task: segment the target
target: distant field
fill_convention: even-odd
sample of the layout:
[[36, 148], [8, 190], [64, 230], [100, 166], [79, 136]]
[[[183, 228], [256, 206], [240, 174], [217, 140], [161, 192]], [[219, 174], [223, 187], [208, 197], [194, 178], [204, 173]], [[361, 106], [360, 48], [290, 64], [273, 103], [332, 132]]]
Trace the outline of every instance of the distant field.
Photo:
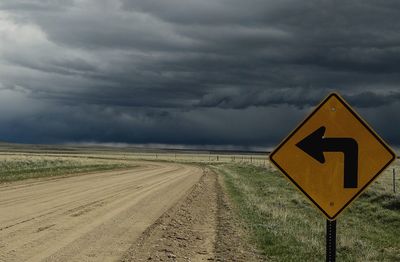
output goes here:
[[[249, 165], [226, 164], [213, 166], [214, 170], [224, 178], [226, 189], [234, 204], [235, 210], [239, 218], [239, 223], [249, 234], [249, 241], [255, 245], [270, 261], [323, 261], [325, 257], [325, 220], [322, 214], [313, 207], [297, 189], [280, 174], [272, 168], [266, 168]], [[400, 193], [394, 194], [392, 190], [392, 172], [388, 170], [359, 198], [338, 218], [338, 261], [400, 261], [400, 240], [399, 236], [400, 220]], [[398, 168], [398, 161], [394, 167]], [[396, 183], [400, 184], [399, 178]]]
[[85, 147], [81, 148], [57, 146], [29, 146], [6, 144], [6, 147], [0, 143], [0, 182], [6, 182], [33, 178], [55, 176], [77, 173], [81, 173], [132, 167], [136, 165], [136, 161], [140, 160], [157, 161], [173, 161], [185, 163], [251, 163], [259, 165], [265, 165], [267, 159], [266, 155], [238, 154], [232, 154], [212, 152], [192, 152], [178, 151], [174, 152], [157, 150], [153, 152], [146, 150], [138, 150], [130, 149]]
[[75, 173], [81, 173], [131, 167], [135, 165], [130, 162], [119, 160], [106, 160], [81, 157], [61, 156], [55, 156], [20, 154], [15, 154], [11, 155], [5, 154], [0, 154], [0, 182], [7, 182], [32, 178], [57, 176]]

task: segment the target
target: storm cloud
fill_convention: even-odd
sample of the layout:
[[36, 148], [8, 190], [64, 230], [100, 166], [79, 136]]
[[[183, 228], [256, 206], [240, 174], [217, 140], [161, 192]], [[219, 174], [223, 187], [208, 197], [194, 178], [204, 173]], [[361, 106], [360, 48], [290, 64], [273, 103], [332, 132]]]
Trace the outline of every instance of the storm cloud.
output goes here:
[[400, 144], [400, 125], [394, 124], [400, 121], [400, 3], [396, 1], [312, 1], [302, 2], [291, 0], [276, 1], [256, 0], [245, 1], [233, 0], [145, 0], [83, 0], [53, 1], [33, 0], [29, 1], [3, 0], [0, 4], [0, 140], [37, 143], [92, 142], [232, 145], [268, 147], [277, 143], [322, 99], [331, 91], [340, 92], [372, 126], [390, 143]]

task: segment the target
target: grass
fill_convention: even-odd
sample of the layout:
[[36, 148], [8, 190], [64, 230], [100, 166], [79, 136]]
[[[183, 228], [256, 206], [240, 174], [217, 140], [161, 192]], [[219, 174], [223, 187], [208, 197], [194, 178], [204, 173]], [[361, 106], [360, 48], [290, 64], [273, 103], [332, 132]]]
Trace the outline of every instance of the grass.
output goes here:
[[109, 170], [121, 168], [125, 168], [134, 166], [133, 164], [127, 161], [94, 159], [87, 158], [83, 158], [48, 156], [16, 154], [17, 155], [0, 155], [0, 182], [9, 182], [31, 178], [48, 177], [64, 175], [76, 173], [83, 173], [104, 170]]
[[[270, 168], [258, 167], [253, 165], [266, 165], [265, 156], [259, 155], [222, 155], [218, 156], [207, 153], [190, 153], [108, 151], [104, 150], [94, 151], [77, 149], [68, 151], [58, 147], [56, 151], [45, 147], [45, 150], [28, 151], [8, 151], [0, 152], [0, 183], [30, 178], [65, 175], [65, 174], [80, 173], [131, 167], [137, 164], [138, 160], [172, 161], [202, 165], [211, 165], [214, 170], [224, 178], [226, 189], [234, 205], [234, 210], [239, 218], [242, 226], [249, 234], [249, 239], [269, 261], [323, 261], [325, 257], [325, 218], [305, 198], [297, 189], [280, 174]], [[400, 239], [398, 235], [400, 226], [400, 191], [396, 196], [392, 192], [392, 173], [386, 172], [338, 218], [338, 261], [400, 261]]]
[[223, 163], [237, 161], [261, 164], [265, 162], [265, 155], [261, 154], [240, 154], [236, 155], [215, 152], [175, 151], [152, 150], [131, 148], [83, 147], [79, 147], [48, 145], [24, 145], [0, 143], [0, 183], [33, 178], [57, 176], [76, 173], [82, 173], [131, 167], [136, 166], [138, 161], [162, 161], [195, 164]]
[[78, 173], [82, 173], [131, 167], [137, 165], [137, 161], [159, 161], [176, 162], [192, 164], [224, 162], [241, 161], [254, 162], [263, 162], [265, 158], [260, 155], [238, 155], [209, 153], [199, 152], [154, 152], [147, 150], [143, 151], [87, 147], [81, 148], [75, 148], [60, 146], [45, 146], [2, 144], [0, 142], [0, 183], [33, 178], [57, 176]]
[[[214, 170], [224, 178], [226, 189], [233, 203], [235, 212], [238, 216], [242, 226], [249, 234], [249, 241], [253, 243], [268, 260], [277, 261], [323, 261], [325, 257], [325, 219], [284, 176], [271, 169], [249, 165], [225, 164], [212, 166]], [[337, 227], [338, 234], [337, 249], [337, 261], [400, 261], [400, 208], [400, 194], [396, 195], [390, 191], [391, 187], [391, 176], [387, 173], [382, 176], [338, 218]]]

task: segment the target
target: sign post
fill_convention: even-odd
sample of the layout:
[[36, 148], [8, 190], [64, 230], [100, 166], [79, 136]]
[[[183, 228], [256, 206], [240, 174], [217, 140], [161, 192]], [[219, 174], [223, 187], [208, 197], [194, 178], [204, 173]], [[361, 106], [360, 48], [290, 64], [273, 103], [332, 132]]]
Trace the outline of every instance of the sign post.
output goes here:
[[331, 220], [326, 220], [326, 261], [329, 262], [335, 262], [336, 258], [336, 220], [330, 221]]
[[326, 257], [327, 261], [335, 261], [336, 243], [336, 219], [378, 176], [389, 164], [395, 160], [395, 154], [390, 148], [354, 110], [345, 101], [338, 93], [332, 93], [320, 103], [302, 123], [285, 139], [272, 152], [269, 157], [272, 163], [322, 212], [327, 219]]

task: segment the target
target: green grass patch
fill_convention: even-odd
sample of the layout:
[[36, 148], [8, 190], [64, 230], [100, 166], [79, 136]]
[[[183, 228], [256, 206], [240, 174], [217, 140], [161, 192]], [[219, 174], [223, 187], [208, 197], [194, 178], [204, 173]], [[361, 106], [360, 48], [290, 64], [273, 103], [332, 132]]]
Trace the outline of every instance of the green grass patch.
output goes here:
[[[277, 172], [265, 168], [248, 165], [227, 164], [213, 167], [216, 172], [223, 176], [228, 194], [232, 200], [235, 212], [238, 216], [244, 229], [249, 233], [250, 242], [257, 246], [260, 251], [268, 260], [277, 261], [325, 261], [325, 225], [326, 221], [322, 214], [285, 178]], [[380, 179], [359, 198], [338, 218], [337, 225], [338, 236], [337, 247], [337, 261], [400, 261], [400, 212], [399, 207], [400, 197], [383, 189], [388, 188]]]
[[30, 178], [49, 177], [78, 173], [82, 173], [115, 169], [133, 167], [133, 163], [118, 161], [102, 161], [98, 160], [96, 161], [89, 159], [69, 159], [64, 157], [60, 158], [54, 157], [19, 157], [4, 159], [6, 158], [0, 159], [0, 182], [8, 182], [26, 179]]

